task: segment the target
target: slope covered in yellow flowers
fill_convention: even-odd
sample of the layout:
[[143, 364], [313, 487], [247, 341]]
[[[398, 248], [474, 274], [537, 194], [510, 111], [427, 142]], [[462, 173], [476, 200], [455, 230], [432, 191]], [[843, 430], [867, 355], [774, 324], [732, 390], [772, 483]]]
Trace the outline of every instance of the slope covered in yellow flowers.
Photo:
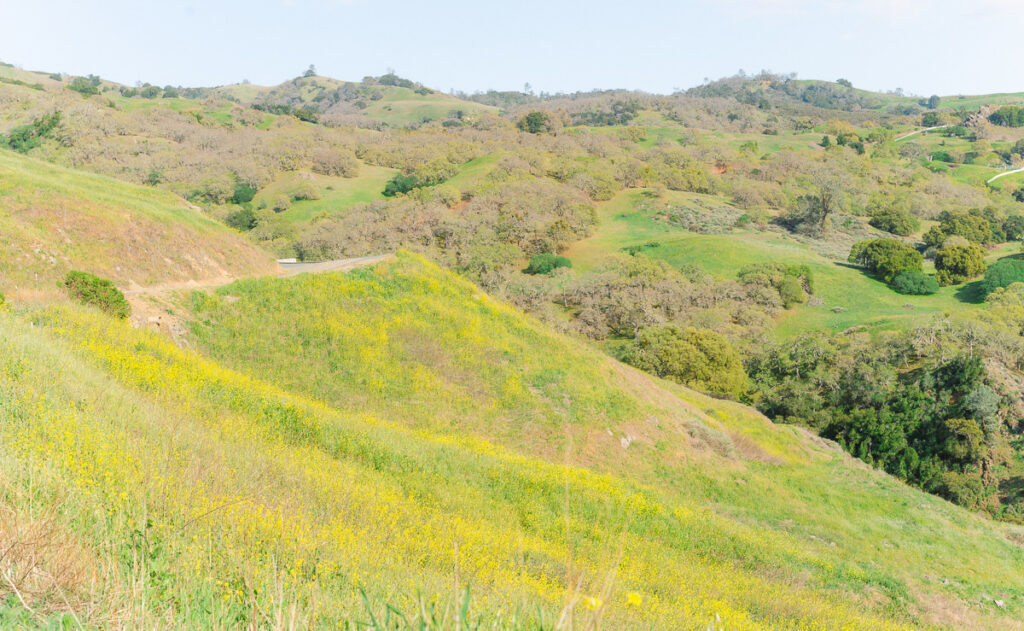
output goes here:
[[837, 450], [735, 404], [716, 401], [629, 370], [490, 299], [474, 287], [409, 254], [353, 273], [252, 280], [186, 298], [194, 315], [192, 350], [90, 311], [66, 306], [0, 316], [0, 550], [10, 548], [0, 567], [19, 589], [1, 588], [0, 621], [38, 621], [73, 613], [83, 626], [226, 628], [321, 627], [447, 616], [447, 628], [462, 614], [485, 628], [781, 629], [1024, 628], [1024, 554], [1021, 530], [987, 521], [859, 465]]

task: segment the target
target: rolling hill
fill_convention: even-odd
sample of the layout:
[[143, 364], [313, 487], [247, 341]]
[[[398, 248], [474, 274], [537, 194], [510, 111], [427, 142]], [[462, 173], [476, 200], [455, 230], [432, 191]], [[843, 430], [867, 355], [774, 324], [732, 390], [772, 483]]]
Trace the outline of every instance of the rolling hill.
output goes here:
[[234, 231], [213, 220], [171, 193], [59, 166], [12, 152], [0, 151], [0, 290], [16, 301], [47, 297], [57, 293], [56, 282], [70, 269], [94, 272], [125, 287], [272, 273], [277, 267], [272, 259]]
[[[250, 280], [180, 299], [193, 310], [195, 342], [204, 355], [181, 350], [166, 339], [82, 309], [59, 305], [18, 315], [0, 314], [0, 432], [9, 448], [2, 459], [4, 512], [48, 546], [21, 545], [5, 563], [33, 562], [56, 578], [60, 591], [39, 581], [22, 584], [28, 607], [54, 621], [74, 610], [88, 625], [222, 627], [253, 621], [259, 626], [313, 626], [448, 614], [448, 629], [464, 604], [466, 621], [501, 628], [555, 628], [780, 629], [1020, 628], [1024, 591], [1021, 529], [988, 521], [861, 465], [837, 448], [735, 404], [711, 399], [622, 366], [522, 315], [420, 258], [401, 253], [396, 261], [349, 273]], [[13, 600], [3, 614], [8, 621], [33, 620]]]

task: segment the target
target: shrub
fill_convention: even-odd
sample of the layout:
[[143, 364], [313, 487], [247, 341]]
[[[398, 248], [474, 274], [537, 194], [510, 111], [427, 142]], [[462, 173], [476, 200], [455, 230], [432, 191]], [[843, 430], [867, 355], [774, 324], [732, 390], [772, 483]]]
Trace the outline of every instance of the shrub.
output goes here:
[[535, 134], [550, 131], [554, 127], [550, 116], [547, 112], [539, 111], [533, 111], [521, 117], [517, 123], [517, 126], [520, 130]]
[[936, 293], [939, 288], [938, 282], [931, 276], [919, 271], [909, 270], [900, 273], [894, 278], [891, 284], [892, 288], [899, 293], [910, 295], [930, 295]]
[[1007, 287], [1014, 282], [1024, 282], [1024, 260], [1012, 258], [1005, 258], [998, 261], [986, 269], [982, 283], [982, 287], [986, 294], [993, 292], [996, 288]]
[[387, 182], [383, 193], [385, 196], [392, 197], [399, 194], [403, 194], [407, 193], [418, 186], [418, 179], [413, 175], [397, 174]]
[[684, 330], [672, 325], [648, 328], [641, 331], [634, 345], [625, 351], [623, 360], [641, 369], [708, 393], [738, 398], [747, 388], [747, 377], [739, 354], [723, 336], [708, 329], [688, 328]]
[[61, 123], [62, 117], [61, 112], [54, 112], [36, 119], [30, 124], [15, 127], [3, 141], [10, 148], [21, 153], [25, 153], [41, 144], [42, 139], [50, 137]]
[[939, 284], [945, 286], [964, 282], [981, 274], [985, 270], [984, 259], [984, 251], [977, 245], [971, 244], [967, 246], [955, 246], [939, 250], [936, 254], [935, 267], [937, 271], [936, 278]]
[[291, 206], [292, 202], [291, 198], [286, 195], [279, 195], [276, 199], [272, 208], [275, 213], [279, 213], [288, 210]]
[[778, 262], [750, 263], [739, 270], [737, 280], [746, 285], [759, 285], [773, 288], [777, 290], [785, 308], [789, 308], [797, 304], [805, 302], [807, 295], [814, 293], [812, 272], [807, 265], [789, 265]]
[[254, 198], [257, 192], [256, 188], [244, 182], [238, 182], [235, 187], [231, 201], [236, 204], [241, 204], [249, 202]]
[[86, 272], [69, 271], [62, 284], [70, 296], [83, 304], [94, 306], [111, 316], [122, 319], [127, 318], [130, 314], [130, 306], [121, 291], [110, 281]]
[[249, 231], [256, 227], [257, 221], [255, 214], [251, 208], [244, 208], [231, 213], [226, 217], [225, 222], [228, 226], [240, 231]]
[[569, 258], [548, 253], [537, 255], [531, 258], [527, 266], [522, 272], [533, 275], [542, 274], [546, 275], [561, 267], [571, 268], [572, 264]]
[[1018, 215], [1010, 215], [1003, 222], [1003, 229], [1006, 239], [1012, 241], [1020, 241], [1024, 235], [1024, 216]]
[[297, 201], [304, 200], [319, 200], [322, 196], [317, 186], [311, 182], [308, 181], [301, 184], [292, 194], [292, 198]]
[[907, 236], [913, 233], [919, 227], [919, 223], [914, 218], [904, 211], [894, 208], [878, 209], [872, 216], [869, 222], [870, 225], [880, 230], [902, 236]]
[[790, 308], [797, 304], [801, 304], [806, 301], [806, 296], [800, 283], [794, 276], [785, 276], [780, 283], [778, 289], [784, 308]]
[[923, 258], [921, 254], [913, 247], [901, 241], [894, 239], [875, 239], [858, 242], [854, 244], [849, 255], [848, 260], [863, 266], [886, 282], [890, 282], [903, 271], [921, 271]]
[[75, 77], [67, 87], [72, 90], [78, 92], [86, 97], [89, 96], [99, 94], [98, 82], [95, 84], [89, 79], [85, 77]]

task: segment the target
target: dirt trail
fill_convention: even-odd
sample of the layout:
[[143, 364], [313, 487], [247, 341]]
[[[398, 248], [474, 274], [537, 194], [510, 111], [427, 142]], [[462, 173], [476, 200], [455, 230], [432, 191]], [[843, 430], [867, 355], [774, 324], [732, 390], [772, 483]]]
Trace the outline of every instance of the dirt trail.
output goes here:
[[[173, 282], [166, 282], [144, 287], [137, 286], [123, 291], [132, 308], [132, 321], [135, 326], [149, 326], [165, 332], [180, 346], [189, 347], [184, 318], [188, 311], [187, 300], [175, 292], [185, 290], [217, 288], [231, 283], [241, 278], [226, 276], [205, 279]], [[392, 254], [378, 255], [312, 263], [279, 263], [278, 277], [287, 277], [305, 273], [317, 273], [345, 271], [379, 262], [391, 258]]]
[[[280, 271], [277, 275], [282, 278], [303, 273], [317, 273], [348, 270], [382, 261], [393, 256], [390, 254], [369, 256], [312, 263], [279, 263]], [[172, 291], [213, 288], [229, 284], [240, 279], [236, 277], [221, 276], [208, 279], [165, 282], [143, 287], [138, 286], [122, 291], [127, 296], [137, 296], [157, 294]]]

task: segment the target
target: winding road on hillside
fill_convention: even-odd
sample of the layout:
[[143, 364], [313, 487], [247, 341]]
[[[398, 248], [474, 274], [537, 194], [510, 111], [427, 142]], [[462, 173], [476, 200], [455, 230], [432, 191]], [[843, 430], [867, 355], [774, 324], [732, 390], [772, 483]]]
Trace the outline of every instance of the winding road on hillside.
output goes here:
[[929, 131], [945, 128], [950, 125], [938, 125], [940, 126], [935, 126], [921, 129], [908, 133], [898, 137], [894, 138], [894, 141], [900, 141], [910, 137], [917, 134]]
[[[278, 262], [282, 271], [277, 277], [288, 277], [304, 273], [319, 273], [339, 271], [345, 271], [379, 262], [391, 258], [392, 254], [376, 255], [311, 263], [287, 262]], [[142, 287], [137, 286], [123, 291], [126, 296], [139, 296], [157, 294], [170, 291], [214, 288], [229, 284], [240, 279], [226, 276], [208, 279], [168, 282]]]
[[1024, 172], [1024, 167], [1008, 171], [998, 174], [987, 180], [986, 179], [986, 184], [988, 184], [999, 178], [1017, 173]]

